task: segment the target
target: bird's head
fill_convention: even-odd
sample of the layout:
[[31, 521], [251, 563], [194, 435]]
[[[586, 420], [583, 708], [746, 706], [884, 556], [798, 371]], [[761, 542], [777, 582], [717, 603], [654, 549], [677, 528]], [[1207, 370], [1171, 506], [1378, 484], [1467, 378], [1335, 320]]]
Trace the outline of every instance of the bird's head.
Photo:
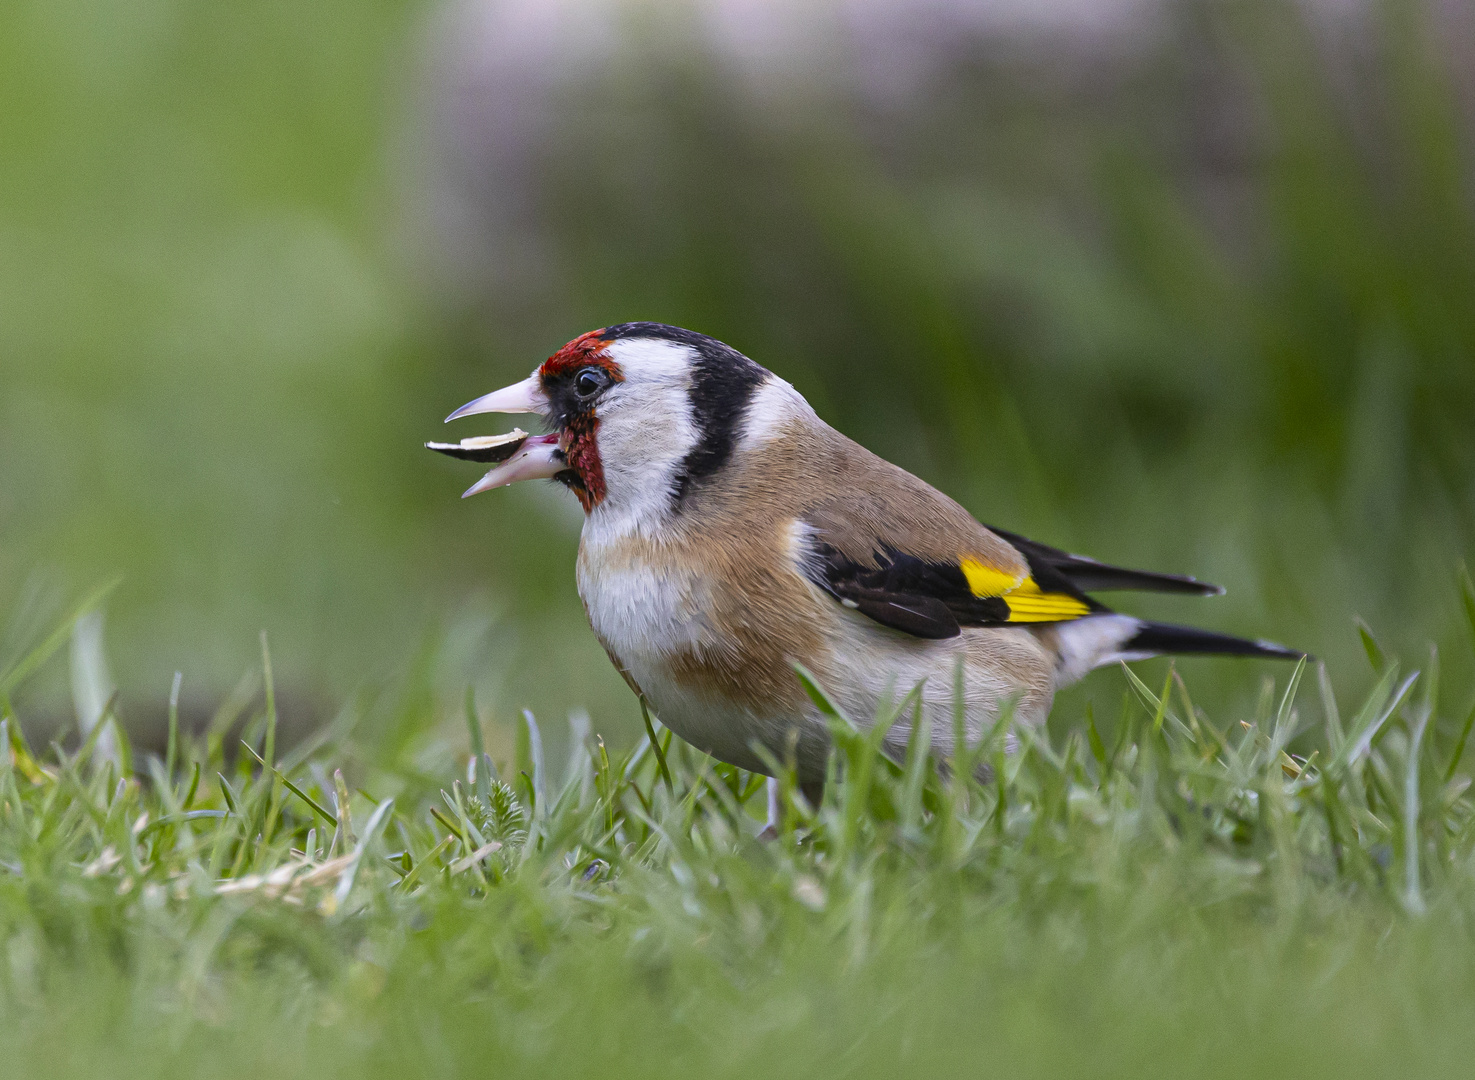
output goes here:
[[735, 350], [703, 335], [656, 323], [627, 323], [582, 334], [554, 353], [525, 380], [473, 400], [450, 414], [447, 421], [482, 413], [536, 413], [551, 429], [548, 434], [464, 440], [456, 444], [428, 444], [453, 456], [497, 464], [466, 492], [467, 496], [527, 479], [552, 478], [573, 490], [588, 514], [603, 505], [636, 515], [663, 513], [730, 458], [750, 401], [771, 374]]

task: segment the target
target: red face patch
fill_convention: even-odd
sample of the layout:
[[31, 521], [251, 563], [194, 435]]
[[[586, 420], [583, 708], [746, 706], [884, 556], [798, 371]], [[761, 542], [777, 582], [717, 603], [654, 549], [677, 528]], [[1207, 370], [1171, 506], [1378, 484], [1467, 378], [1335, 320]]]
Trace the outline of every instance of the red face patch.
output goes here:
[[590, 414], [573, 418], [564, 430], [563, 444], [565, 456], [570, 469], [576, 475], [577, 481], [568, 485], [578, 498], [587, 514], [606, 497], [606, 484], [597, 442], [598, 419]]
[[[603, 500], [606, 494], [605, 478], [597, 442], [598, 418], [593, 408], [575, 408], [563, 412], [562, 445], [572, 477], [566, 478], [567, 484], [579, 499], [586, 513]], [[604, 351], [609, 342], [601, 329], [586, 333], [569, 342], [540, 366], [538, 373], [550, 397], [559, 396], [560, 383], [567, 394], [567, 384], [582, 368], [595, 367], [605, 371], [615, 383], [625, 380], [622, 370]]]
[[539, 369], [539, 375], [544, 379], [555, 378], [561, 375], [571, 374], [581, 368], [591, 366], [599, 367], [606, 371], [617, 381], [623, 381], [623, 374], [616, 363], [603, 353], [609, 341], [602, 336], [606, 330], [602, 328], [581, 335], [569, 342], [544, 362]]

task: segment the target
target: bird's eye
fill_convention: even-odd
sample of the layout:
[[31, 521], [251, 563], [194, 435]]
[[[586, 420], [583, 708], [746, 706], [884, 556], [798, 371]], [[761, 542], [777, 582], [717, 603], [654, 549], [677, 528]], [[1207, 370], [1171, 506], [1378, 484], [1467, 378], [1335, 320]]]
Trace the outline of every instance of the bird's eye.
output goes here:
[[586, 368], [579, 372], [575, 379], [574, 387], [577, 394], [582, 398], [591, 398], [601, 390], [606, 384], [607, 378], [603, 372], [596, 368]]

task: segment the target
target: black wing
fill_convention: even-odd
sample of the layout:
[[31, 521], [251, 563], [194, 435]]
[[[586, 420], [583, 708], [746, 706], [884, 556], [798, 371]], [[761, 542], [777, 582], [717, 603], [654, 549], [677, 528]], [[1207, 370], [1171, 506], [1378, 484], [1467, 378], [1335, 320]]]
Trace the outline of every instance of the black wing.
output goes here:
[[816, 546], [820, 559], [811, 577], [842, 603], [879, 623], [922, 638], [939, 639], [957, 636], [963, 627], [1067, 621], [1108, 610], [1087, 597], [1047, 565], [1028, 557], [1030, 575], [1005, 581], [1009, 588], [998, 588], [1000, 574], [966, 557], [946, 562], [927, 560], [889, 547], [874, 553], [869, 565], [847, 557], [836, 548], [821, 542]]

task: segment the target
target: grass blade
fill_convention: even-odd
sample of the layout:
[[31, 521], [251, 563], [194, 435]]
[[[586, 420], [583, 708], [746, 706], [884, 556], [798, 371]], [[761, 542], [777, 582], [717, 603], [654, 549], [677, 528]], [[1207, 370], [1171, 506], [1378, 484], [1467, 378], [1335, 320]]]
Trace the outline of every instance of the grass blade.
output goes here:
[[396, 887], [400, 892], [410, 893], [418, 882], [426, 867], [434, 865], [436, 860], [442, 856], [456, 840], [455, 835], [448, 835], [440, 840], [431, 850], [415, 862], [414, 866], [401, 878]]
[[1307, 665], [1307, 659], [1303, 656], [1298, 662], [1288, 682], [1277, 711], [1272, 736], [1269, 756], [1274, 764], [1284, 749], [1295, 736], [1293, 711], [1293, 706], [1300, 682]]
[[312, 798], [277, 769], [269, 764], [245, 741], [241, 740], [242, 746], [266, 769], [273, 773], [278, 781], [306, 804], [328, 824], [336, 824], [337, 820], [333, 814]]
[[1345, 737], [1335, 696], [1328, 671], [1324, 662], [1317, 662], [1318, 685], [1324, 713], [1328, 747], [1334, 753], [1342, 744]]
[[485, 803], [489, 804], [491, 799], [491, 786], [494, 779], [494, 768], [490, 758], [486, 752], [480, 720], [475, 701], [475, 688], [468, 684], [465, 699], [465, 720], [468, 730], [472, 759], [475, 763], [475, 794]]
[[222, 773], [216, 773], [220, 782], [222, 795], [232, 816], [240, 817], [239, 805], [236, 796], [229, 782]]
[[840, 721], [852, 731], [858, 730], [857, 725], [845, 714], [843, 710], [831, 697], [815, 676], [804, 665], [796, 663], [793, 667], [806, 693], [824, 716]]
[[1410, 737], [1405, 771], [1403, 823], [1404, 827], [1405, 881], [1404, 905], [1411, 913], [1421, 914], [1426, 911], [1422, 890], [1419, 860], [1421, 809], [1419, 781], [1422, 741], [1431, 714], [1426, 710], [1420, 709], [1410, 727]]
[[535, 822], [547, 813], [547, 774], [541, 730], [531, 710], [523, 710], [522, 717], [524, 723], [518, 734], [526, 741], [525, 747], [526, 759], [519, 765], [528, 773], [533, 816]]
[[674, 794], [674, 783], [667, 762], [665, 753], [656, 735], [648, 708], [644, 698], [640, 696], [639, 701], [646, 734], [655, 756], [658, 766], [658, 771], [666, 786], [669, 793]]
[[905, 767], [905, 777], [901, 805], [901, 824], [904, 832], [914, 833], [921, 823], [923, 810], [923, 790], [927, 772], [931, 763], [931, 725], [925, 721], [922, 710], [922, 700], [919, 692], [913, 708], [912, 730], [909, 735]]
[[169, 699], [168, 716], [168, 731], [165, 762], [165, 774], [171, 784], [177, 763], [179, 731], [179, 700], [183, 677], [183, 672], [177, 671], [174, 676]]
[[351, 891], [364, 855], [393, 807], [394, 800], [389, 798], [380, 803], [371, 816], [363, 831], [361, 838], [356, 845], [352, 853], [350, 862], [343, 872], [334, 893], [334, 909], [341, 909]]
[[265, 690], [266, 714], [266, 729], [262, 755], [266, 762], [275, 762], [275, 747], [277, 720], [273, 673], [268, 641], [267, 632], [262, 630], [260, 636], [263, 675]]
[[69, 639], [74, 625], [81, 617], [96, 609], [121, 582], [121, 578], [117, 578], [96, 589], [75, 606], [41, 642], [0, 675], [0, 698], [8, 698], [15, 689], [31, 677]]
[[1444, 774], [1444, 781], [1447, 783], [1452, 780], [1456, 773], [1472, 730], [1475, 726], [1475, 704], [1472, 704], [1452, 752], [1450, 760]]
[[1472, 644], [1475, 644], [1475, 583], [1472, 579], [1468, 568], [1462, 563], [1458, 571], [1460, 593], [1463, 609], [1472, 637]]
[[1381, 672], [1386, 667], [1388, 662], [1384, 651], [1378, 643], [1366, 622], [1358, 618], [1356, 624], [1363, 646], [1369, 661], [1375, 672]]

